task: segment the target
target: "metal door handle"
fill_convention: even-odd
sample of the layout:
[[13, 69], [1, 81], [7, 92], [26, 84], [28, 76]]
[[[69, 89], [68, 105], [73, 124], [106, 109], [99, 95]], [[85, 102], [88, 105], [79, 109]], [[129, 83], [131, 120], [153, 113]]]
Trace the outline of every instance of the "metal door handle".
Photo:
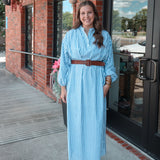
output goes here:
[[154, 60], [150, 60], [152, 61], [150, 62], [154, 64], [154, 71], [153, 80], [151, 80], [152, 83], [156, 81], [157, 77], [157, 64]]
[[[153, 60], [145, 59], [139, 59], [139, 65], [138, 78], [141, 80], [150, 80], [153, 84], [157, 79], [157, 62]], [[153, 79], [147, 78], [147, 73], [146, 75], [147, 71], [146, 70], [147, 66], [147, 62], [149, 62], [150, 61], [154, 66], [154, 70]]]

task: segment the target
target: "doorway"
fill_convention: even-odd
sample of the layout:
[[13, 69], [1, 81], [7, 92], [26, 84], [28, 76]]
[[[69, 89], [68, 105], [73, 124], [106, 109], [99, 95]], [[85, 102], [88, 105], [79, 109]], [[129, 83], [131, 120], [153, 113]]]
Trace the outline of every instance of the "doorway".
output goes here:
[[134, 0], [130, 1], [126, 0], [112, 0], [108, 1], [104, 1], [104, 27], [111, 33], [113, 48], [115, 65], [118, 77], [118, 79], [113, 83], [108, 96], [108, 111], [107, 115], [108, 119], [108, 126], [133, 143], [156, 158], [160, 158], [160, 153], [158, 148], [160, 148], [160, 122], [159, 85], [159, 63], [160, 21], [158, 17], [160, 2], [157, 0]]

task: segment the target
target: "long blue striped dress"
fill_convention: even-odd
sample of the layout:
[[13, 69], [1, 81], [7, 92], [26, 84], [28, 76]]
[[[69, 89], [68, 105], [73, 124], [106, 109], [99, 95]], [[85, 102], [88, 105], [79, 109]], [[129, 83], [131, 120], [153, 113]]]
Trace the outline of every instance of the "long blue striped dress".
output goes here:
[[[79, 28], [68, 31], [64, 38], [62, 43], [60, 67], [58, 81], [61, 86], [66, 86], [67, 90], [67, 104], [68, 142], [68, 155], [69, 160], [100, 160], [101, 156], [106, 155], [106, 142], [105, 138], [106, 128], [106, 101], [103, 95], [103, 86], [105, 83], [105, 77], [111, 74], [112, 82], [116, 80], [117, 76], [115, 72], [112, 49], [112, 42], [110, 37], [107, 31], [103, 30], [102, 33], [104, 40], [103, 42], [104, 46], [99, 49], [93, 42], [96, 40], [93, 36], [95, 30], [92, 28], [89, 30], [88, 35], [84, 32], [84, 29], [81, 25]], [[88, 59], [96, 61], [104, 61], [106, 66], [89, 66], [78, 64], [71, 64], [71, 60], [88, 60]]]

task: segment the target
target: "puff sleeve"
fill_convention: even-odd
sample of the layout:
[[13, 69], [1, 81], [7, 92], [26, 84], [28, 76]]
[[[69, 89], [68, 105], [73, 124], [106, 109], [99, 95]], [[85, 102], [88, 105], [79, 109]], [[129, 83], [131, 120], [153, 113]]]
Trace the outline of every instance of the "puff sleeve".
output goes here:
[[69, 40], [68, 31], [67, 33], [63, 39], [61, 47], [61, 51], [60, 62], [60, 66], [58, 78], [58, 82], [61, 86], [65, 86], [67, 85], [68, 73], [70, 66], [71, 62], [68, 51], [70, 50], [68, 48], [69, 44]]
[[115, 71], [114, 62], [113, 56], [112, 41], [110, 35], [109, 36], [108, 32], [106, 32], [107, 34], [106, 38], [105, 43], [104, 45], [106, 46], [106, 50], [107, 54], [105, 55], [107, 55], [105, 61], [104, 59], [105, 65], [105, 74], [104, 72], [105, 77], [107, 76], [111, 76], [112, 82], [114, 82], [117, 78], [116, 69]]

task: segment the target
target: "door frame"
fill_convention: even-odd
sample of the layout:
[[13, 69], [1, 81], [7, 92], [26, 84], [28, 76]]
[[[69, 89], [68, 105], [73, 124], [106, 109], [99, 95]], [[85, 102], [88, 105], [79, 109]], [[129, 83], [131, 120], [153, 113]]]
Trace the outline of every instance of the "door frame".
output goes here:
[[[131, 119], [130, 119], [119, 113], [109, 108], [107, 112], [107, 126], [135, 145], [140, 148], [144, 151], [149, 153], [150, 155], [154, 157], [154, 156], [150, 151], [157, 154], [158, 153], [152, 150], [157, 150], [158, 149], [154, 147], [154, 145], [159, 139], [158, 143], [160, 144], [160, 136], [158, 140], [156, 136], [155, 135], [155, 129], [157, 128], [156, 124], [157, 120], [157, 115], [158, 98], [158, 82], [153, 83], [152, 84], [150, 80], [145, 80], [144, 83], [144, 99], [143, 118], [142, 125], [139, 124]], [[158, 12], [158, 6], [160, 6], [160, 4], [159, 0], [148, 0], [147, 22], [147, 32], [146, 30], [147, 35], [146, 40], [146, 53], [144, 58], [152, 60], [150, 59], [158, 60], [159, 56], [157, 53], [153, 55], [154, 51], [151, 45], [155, 42], [156, 43], [160, 42], [160, 30], [157, 35], [157, 31], [159, 27], [160, 29], [160, 25], [159, 25], [157, 25], [158, 21], [160, 23]], [[109, 0], [105, 1], [105, 0], [103, 2], [103, 26], [111, 35], [112, 22], [112, 18], [113, 0]], [[147, 73], [150, 75], [153, 71], [152, 72], [153, 67], [148, 67]], [[152, 96], [150, 95], [155, 95], [156, 92], [157, 96]], [[151, 66], [150, 62], [148, 65]], [[148, 117], [152, 117], [153, 118], [148, 118]], [[154, 106], [153, 108], [150, 106]], [[150, 138], [153, 137], [152, 139]]]

